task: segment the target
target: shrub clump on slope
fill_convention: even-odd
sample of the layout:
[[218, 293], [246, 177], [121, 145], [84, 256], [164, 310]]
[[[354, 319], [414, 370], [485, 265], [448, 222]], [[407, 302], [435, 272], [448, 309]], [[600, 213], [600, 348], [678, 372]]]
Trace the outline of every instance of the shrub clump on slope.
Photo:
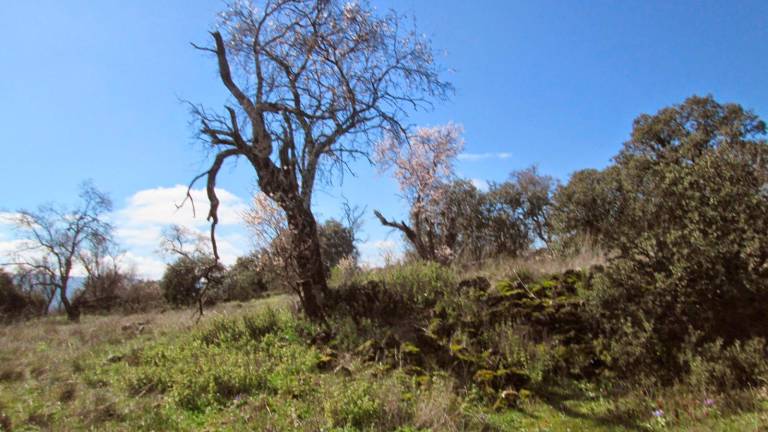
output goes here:
[[601, 366], [591, 345], [592, 328], [584, 313], [583, 291], [589, 288], [589, 273], [572, 271], [536, 279], [526, 276], [501, 280], [493, 287], [487, 279], [480, 277], [461, 281], [447, 268], [426, 262], [389, 268], [380, 274], [364, 276], [357, 281], [336, 288], [331, 294], [331, 303], [335, 305], [336, 328], [341, 329], [329, 346], [344, 350], [352, 350], [370, 360], [382, 361], [393, 366], [403, 366], [415, 376], [427, 376], [430, 371], [448, 370], [460, 381], [474, 387], [497, 404], [510, 404], [530, 393], [528, 389], [559, 377], [592, 377]]

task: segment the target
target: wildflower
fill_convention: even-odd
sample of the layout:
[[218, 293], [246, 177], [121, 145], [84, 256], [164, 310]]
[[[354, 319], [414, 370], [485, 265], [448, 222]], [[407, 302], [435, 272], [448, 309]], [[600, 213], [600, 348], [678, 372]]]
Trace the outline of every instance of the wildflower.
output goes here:
[[664, 416], [664, 411], [661, 409], [658, 409], [654, 410], [653, 413], [652, 413], [654, 417], [660, 418]]
[[708, 398], [704, 400], [703, 403], [705, 406], [710, 407], [714, 405], [715, 404], [715, 400], [711, 398]]

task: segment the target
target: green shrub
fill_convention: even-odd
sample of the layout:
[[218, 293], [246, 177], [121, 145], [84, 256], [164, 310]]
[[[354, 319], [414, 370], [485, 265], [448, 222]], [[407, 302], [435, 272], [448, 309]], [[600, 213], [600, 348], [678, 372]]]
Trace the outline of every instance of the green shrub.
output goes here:
[[[183, 306], [193, 304], [198, 301], [205, 287], [207, 295], [206, 299], [210, 301], [216, 298], [221, 284], [221, 276], [224, 270], [220, 264], [214, 264], [209, 258], [199, 259], [192, 259], [184, 257], [167, 266], [160, 285], [164, 297], [168, 303], [177, 306]], [[214, 266], [213, 271], [210, 266]]]
[[755, 338], [744, 341], [737, 341], [726, 347], [721, 339], [704, 345], [692, 356], [682, 358], [690, 366], [690, 372], [685, 381], [695, 388], [716, 393], [727, 393], [744, 388], [768, 385], [768, 347], [764, 338]]
[[583, 309], [583, 302], [578, 296], [580, 291], [589, 290], [590, 279], [586, 272], [571, 272], [534, 279], [502, 280], [494, 289], [484, 277], [460, 281], [452, 271], [434, 264], [413, 263], [363, 275], [359, 278], [368, 282], [340, 286], [332, 291], [332, 304], [336, 305], [332, 328], [337, 330], [333, 346], [342, 349], [352, 349], [361, 357], [403, 367], [416, 376], [431, 370], [448, 370], [464, 384], [480, 387], [486, 395], [494, 400], [501, 395], [519, 394], [524, 387], [542, 384], [556, 377], [576, 377], [591, 376], [599, 369], [592, 343], [592, 329]]
[[17, 319], [42, 313], [46, 305], [45, 301], [42, 297], [29, 293], [23, 291], [14, 281], [11, 275], [0, 269], [0, 321]]
[[654, 115], [641, 115], [635, 122], [631, 138], [616, 159], [616, 165], [611, 169], [613, 178], [612, 223], [609, 230], [601, 233], [604, 246], [614, 254], [592, 297], [594, 314], [603, 336], [603, 353], [614, 369], [626, 376], [653, 375], [668, 383], [687, 373], [688, 364], [678, 361], [692, 335], [697, 335], [694, 352], [703, 345], [721, 339], [724, 347], [756, 337], [768, 337], [768, 315], [763, 311], [768, 298], [768, 201], [765, 194], [768, 169], [768, 145], [763, 137], [766, 132], [765, 122], [736, 104], [719, 104], [710, 97], [691, 97], [682, 104], [663, 109]]
[[222, 283], [218, 295], [222, 301], [246, 301], [258, 297], [269, 289], [263, 270], [258, 257], [253, 255], [238, 257], [234, 265], [228, 269], [224, 275]]
[[150, 392], [164, 393], [173, 403], [186, 410], [198, 411], [227, 405], [239, 397], [262, 394], [283, 394], [294, 397], [311, 392], [311, 372], [315, 371], [320, 358], [318, 352], [313, 348], [298, 334], [303, 325], [287, 313], [268, 310], [260, 314], [236, 320], [230, 319], [217, 320], [184, 340], [154, 344], [139, 353], [135, 367], [130, 368], [123, 378], [127, 390], [134, 395]]
[[345, 386], [337, 388], [335, 393], [332, 396], [324, 405], [326, 416], [333, 427], [353, 428], [353, 430], [362, 430], [370, 428], [376, 425], [382, 413], [381, 403], [373, 395], [373, 383], [362, 381], [355, 381]]

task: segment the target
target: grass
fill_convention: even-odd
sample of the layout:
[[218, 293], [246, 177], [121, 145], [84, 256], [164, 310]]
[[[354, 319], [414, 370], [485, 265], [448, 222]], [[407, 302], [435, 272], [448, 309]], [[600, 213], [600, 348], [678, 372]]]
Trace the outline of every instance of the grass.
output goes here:
[[493, 281], [504, 279], [515, 279], [524, 274], [529, 274], [536, 277], [548, 274], [555, 274], [574, 269], [586, 269], [595, 265], [603, 265], [607, 262], [605, 255], [598, 250], [591, 248], [583, 248], [576, 254], [564, 256], [552, 256], [542, 251], [538, 253], [527, 256], [513, 258], [505, 257], [496, 257], [469, 264], [458, 266], [457, 270], [465, 277], [472, 277], [481, 276]]
[[[307, 342], [318, 329], [289, 313], [291, 297], [279, 296], [250, 302], [217, 305], [197, 323], [188, 309], [124, 316], [85, 316], [79, 324], [70, 324], [60, 316], [0, 327], [0, 427], [20, 431], [47, 430], [103, 430], [126, 431], [194, 430], [337, 431], [370, 430], [411, 432], [428, 430], [543, 431], [767, 430], [768, 408], [765, 395], [758, 389], [748, 395], [750, 403], [739, 409], [731, 409], [718, 400], [707, 404], [683, 392], [666, 395], [657, 400], [640, 394], [610, 395], [594, 386], [569, 382], [535, 392], [511, 408], [492, 410], [475, 389], [462, 388], [449, 376], [438, 373], [419, 377], [358, 358], [353, 352], [329, 353]], [[651, 413], [660, 407], [666, 412], [659, 418]]]

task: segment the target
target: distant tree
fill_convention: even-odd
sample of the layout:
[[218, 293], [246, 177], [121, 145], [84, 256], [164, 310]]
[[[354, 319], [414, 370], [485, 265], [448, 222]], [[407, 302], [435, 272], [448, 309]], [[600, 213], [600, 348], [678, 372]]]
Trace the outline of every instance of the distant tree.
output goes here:
[[55, 278], [48, 272], [40, 269], [28, 267], [18, 267], [14, 276], [15, 282], [18, 288], [30, 298], [40, 299], [38, 313], [45, 316], [50, 310], [58, 290], [55, 283]]
[[530, 234], [537, 240], [542, 242], [549, 250], [552, 242], [552, 230], [551, 221], [552, 199], [557, 183], [552, 176], [540, 174], [536, 166], [532, 166], [526, 169], [512, 172], [510, 176], [512, 183], [518, 190], [520, 194], [522, 207], [522, 216]]
[[82, 265], [81, 252], [95, 244], [105, 244], [112, 241], [112, 226], [102, 218], [112, 209], [112, 203], [108, 196], [94, 187], [92, 183], [86, 182], [81, 186], [79, 206], [70, 209], [49, 205], [40, 206], [37, 211], [20, 210], [15, 221], [18, 231], [26, 241], [24, 246], [17, 252], [13, 262], [23, 271], [35, 271], [43, 273], [59, 294], [60, 301], [69, 319], [73, 321], [79, 320], [80, 310], [70, 302], [68, 295], [69, 284], [72, 270], [79, 261]]
[[619, 180], [617, 167], [611, 166], [604, 170], [586, 169], [573, 173], [567, 183], [558, 187], [553, 197], [552, 224], [554, 234], [560, 247], [567, 249], [579, 248], [585, 242], [588, 246], [603, 248], [613, 243], [611, 239], [615, 233], [620, 216], [621, 204], [623, 197]]
[[433, 230], [439, 249], [450, 252], [445, 258], [454, 261], [469, 261], [482, 259], [486, 250], [486, 243], [484, 223], [485, 194], [479, 190], [468, 180], [458, 179], [442, 186], [441, 199], [435, 203], [435, 208], [432, 213], [436, 216]]
[[133, 276], [119, 267], [119, 251], [116, 244], [110, 241], [95, 241], [90, 243], [78, 253], [79, 259], [87, 274], [85, 281], [73, 301], [81, 309], [85, 308], [95, 311], [109, 311], [118, 306], [120, 293], [126, 290], [132, 282]]
[[166, 301], [171, 304], [177, 306], [199, 305], [204, 304], [202, 293], [205, 287], [204, 281], [200, 275], [200, 263], [190, 258], [182, 256], [172, 263], [167, 266], [160, 283], [161, 290]]
[[40, 298], [23, 291], [23, 289], [16, 284], [11, 274], [7, 273], [4, 269], [0, 268], [0, 322], [16, 319], [30, 313], [30, 312], [35, 314], [40, 313], [39, 305], [43, 300]]
[[236, 262], [227, 270], [222, 283], [222, 298], [227, 301], [243, 301], [251, 299], [266, 291], [269, 287], [264, 277], [266, 273], [262, 267], [259, 256], [254, 254], [236, 258]]
[[404, 221], [388, 220], [377, 209], [373, 212], [383, 225], [399, 230], [411, 244], [420, 258], [444, 263], [449, 261], [453, 252], [448, 245], [439, 243], [437, 228], [439, 208], [446, 192], [446, 185], [454, 178], [453, 163], [463, 147], [462, 130], [460, 126], [450, 123], [443, 126], [428, 128], [418, 128], [409, 138], [409, 146], [401, 146], [396, 136], [388, 136], [377, 145], [375, 159], [382, 171], [392, 169], [405, 199], [410, 206], [409, 223]]
[[221, 285], [225, 268], [213, 256], [205, 237], [187, 228], [177, 225], [172, 225], [164, 229], [160, 247], [162, 252], [177, 257], [176, 261], [167, 267], [160, 285], [164, 296], [169, 303], [179, 306], [197, 304], [198, 312], [202, 317], [204, 304]]
[[326, 271], [327, 272], [336, 265], [344, 258], [351, 258], [356, 260], [358, 253], [355, 243], [355, 235], [353, 229], [344, 225], [336, 219], [329, 219], [319, 226], [319, 234], [321, 249], [321, 253]]
[[486, 234], [486, 247], [490, 250], [485, 254], [489, 256], [517, 256], [529, 249], [532, 243], [532, 237], [529, 231], [525, 213], [525, 198], [520, 188], [510, 180], [500, 183], [491, 183], [488, 191], [485, 195], [485, 200], [483, 210], [484, 230]]
[[444, 97], [450, 87], [440, 80], [428, 40], [404, 28], [402, 17], [394, 13], [380, 16], [365, 3], [309, 0], [266, 0], [260, 8], [247, 1], [233, 3], [222, 15], [220, 26], [211, 33], [214, 47], [197, 47], [215, 55], [220, 78], [236, 105], [226, 107], [223, 116], [195, 106], [192, 111], [199, 121], [201, 135], [216, 153], [210, 168], [195, 179], [206, 178], [214, 258], [218, 259], [214, 232], [218, 219], [218, 200], [215, 187], [221, 165], [229, 158], [245, 157], [255, 171], [259, 188], [285, 212], [296, 268], [300, 271], [299, 287], [305, 312], [312, 318], [322, 318], [321, 298], [328, 288], [321, 256], [317, 225], [310, 207], [316, 179], [338, 168], [343, 172], [352, 156], [367, 156], [371, 144], [385, 129], [403, 141], [405, 107], [424, 107], [430, 99]]

